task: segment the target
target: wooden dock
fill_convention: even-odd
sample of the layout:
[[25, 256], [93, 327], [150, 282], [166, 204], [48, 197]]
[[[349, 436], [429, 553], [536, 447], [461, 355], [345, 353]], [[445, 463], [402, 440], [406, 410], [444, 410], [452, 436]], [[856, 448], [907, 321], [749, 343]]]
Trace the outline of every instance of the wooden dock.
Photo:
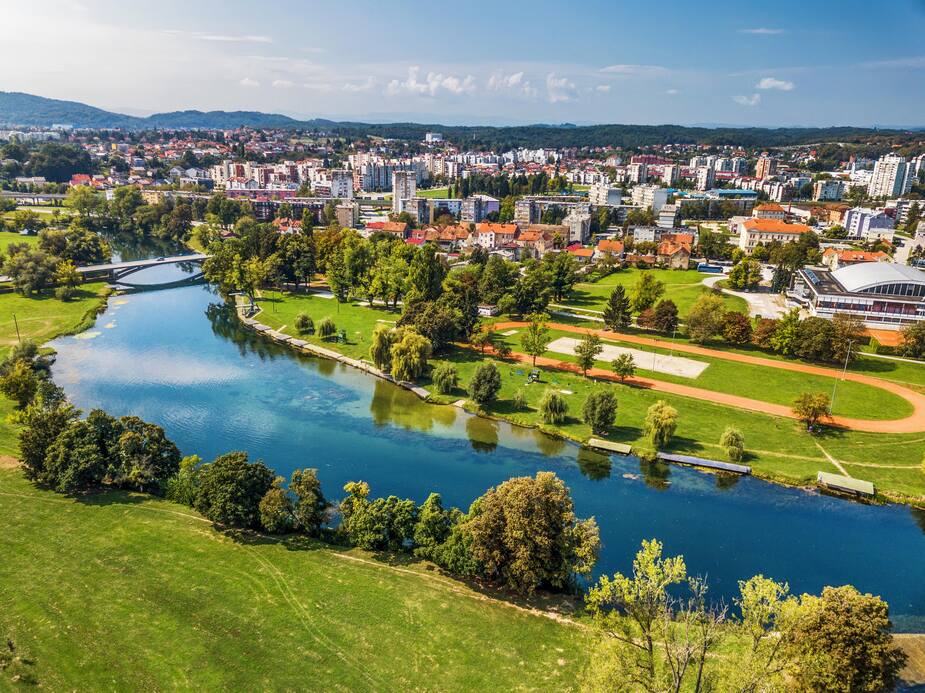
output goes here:
[[819, 471], [817, 475], [817, 484], [826, 489], [848, 494], [859, 496], [873, 497], [875, 494], [875, 488], [873, 483], [851, 477]]
[[747, 475], [751, 474], [751, 466], [718, 461], [692, 456], [669, 453], [658, 453], [658, 457], [663, 460], [685, 465], [711, 469], [726, 472]]
[[613, 442], [596, 438], [590, 438], [587, 443], [587, 446], [596, 449], [612, 453], [627, 455], [631, 454], [632, 450], [631, 446], [627, 444]]

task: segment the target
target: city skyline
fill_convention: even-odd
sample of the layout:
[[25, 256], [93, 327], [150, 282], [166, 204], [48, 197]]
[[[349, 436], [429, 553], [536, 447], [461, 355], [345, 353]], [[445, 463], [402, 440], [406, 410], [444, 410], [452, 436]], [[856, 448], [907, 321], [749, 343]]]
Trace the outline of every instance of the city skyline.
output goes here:
[[165, 1], [154, 7], [125, 7], [110, 0], [59, 1], [36, 7], [8, 7], [0, 31], [0, 58], [17, 68], [0, 78], [0, 89], [77, 101], [134, 115], [182, 109], [274, 111], [300, 118], [321, 117], [375, 122], [407, 120], [448, 124], [607, 123], [808, 126], [847, 125], [916, 127], [925, 125], [925, 56], [914, 41], [925, 29], [925, 4], [919, 1], [890, 3], [888, 36], [871, 33], [865, 4], [845, 2], [833, 16], [826, 7], [779, 3], [774, 13], [732, 4], [696, 9], [679, 2], [665, 2], [657, 14], [647, 6], [589, 2], [580, 8], [519, 3], [449, 7], [398, 1], [385, 6], [364, 2], [335, 6], [289, 1], [262, 8], [257, 22], [242, 2], [183, 4]]

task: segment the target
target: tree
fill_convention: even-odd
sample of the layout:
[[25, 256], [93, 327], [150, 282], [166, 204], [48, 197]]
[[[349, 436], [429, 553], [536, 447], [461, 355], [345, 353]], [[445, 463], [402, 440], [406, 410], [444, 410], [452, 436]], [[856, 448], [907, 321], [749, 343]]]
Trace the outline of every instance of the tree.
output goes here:
[[793, 355], [805, 360], [816, 361], [832, 361], [833, 345], [837, 331], [832, 321], [819, 317], [813, 316], [801, 321], [798, 326], [793, 346]]
[[611, 362], [611, 367], [615, 374], [619, 376], [621, 382], [625, 382], [626, 378], [634, 376], [636, 369], [636, 363], [631, 353], [623, 353]]
[[752, 333], [752, 326], [750, 321], [746, 315], [737, 311], [728, 311], [723, 315], [722, 322], [722, 335], [725, 340], [731, 344], [741, 345], [747, 344], [751, 341]]
[[888, 605], [879, 597], [860, 593], [852, 586], [824, 587], [821, 596], [802, 595], [791, 626], [783, 633], [784, 646], [794, 660], [790, 672], [796, 684], [803, 690], [849, 692], [872, 692], [894, 690], [907, 657], [893, 640]]
[[412, 330], [406, 328], [397, 333], [390, 352], [391, 374], [397, 381], [413, 381], [420, 377], [424, 372], [432, 352], [431, 342], [425, 337]]
[[88, 186], [70, 186], [65, 196], [64, 205], [67, 207], [75, 210], [82, 219], [88, 219], [99, 212], [103, 203], [103, 198], [92, 188]]
[[750, 259], [737, 263], [729, 273], [727, 281], [730, 288], [738, 290], [750, 291], [756, 289], [760, 283], [762, 278], [761, 265], [757, 260]]
[[516, 265], [508, 262], [499, 255], [490, 255], [484, 265], [478, 283], [479, 299], [486, 304], [496, 304], [517, 278], [518, 274]]
[[644, 427], [645, 434], [656, 449], [667, 447], [677, 427], [678, 411], [663, 400], [659, 400], [648, 408], [646, 415]]
[[264, 530], [271, 534], [284, 534], [290, 532], [294, 526], [293, 503], [287, 492], [282, 486], [285, 479], [279, 476], [274, 479], [271, 487], [264, 495], [259, 503], [259, 509], [260, 523]]
[[574, 513], [572, 500], [565, 484], [552, 472], [538, 472], [535, 477], [518, 477], [510, 479], [491, 489], [475, 501], [463, 529], [471, 539], [471, 556], [480, 566], [484, 577], [522, 594], [529, 594], [539, 587], [546, 586], [557, 589], [564, 589], [574, 584], [575, 577], [587, 575], [593, 570], [600, 544], [598, 528], [594, 519], [578, 520]]
[[55, 271], [54, 278], [54, 283], [58, 285], [55, 296], [61, 300], [69, 300], [73, 295], [76, 286], [82, 281], [82, 277], [73, 262], [69, 261], [62, 261], [58, 265]]
[[789, 661], [783, 649], [783, 639], [779, 634], [787, 628], [788, 612], [792, 612], [795, 602], [789, 595], [789, 585], [758, 575], [746, 581], [739, 581], [740, 596], [734, 600], [741, 614], [736, 629], [743, 637], [747, 645], [746, 655], [737, 662], [735, 680], [737, 690], [747, 692], [782, 688], [781, 675]]
[[587, 371], [592, 368], [596, 359], [603, 349], [600, 337], [596, 334], [588, 331], [574, 348], [578, 364], [585, 376], [587, 375]]
[[799, 310], [795, 308], [789, 311], [782, 318], [777, 321], [775, 332], [770, 341], [771, 348], [776, 352], [786, 356], [793, 356], [800, 324]]
[[491, 345], [493, 334], [489, 329], [480, 326], [469, 334], [469, 342], [472, 346], [478, 348], [483, 355], [484, 353], [485, 347]]
[[739, 462], [743, 459], [745, 450], [744, 437], [740, 430], [732, 426], [727, 426], [721, 436], [719, 443], [724, 449], [732, 462]]
[[300, 334], [311, 334], [315, 331], [313, 319], [307, 314], [301, 311], [296, 317], [295, 322], [295, 326]]
[[808, 430], [812, 432], [818, 423], [824, 419], [830, 417], [830, 400], [827, 394], [819, 392], [814, 393], [810, 392], [804, 392], [799, 395], [794, 402], [792, 410], [798, 420], [806, 424]]
[[322, 339], [326, 340], [333, 336], [336, 332], [336, 326], [331, 317], [325, 317], [320, 321], [317, 332]]
[[167, 480], [178, 472], [181, 455], [176, 445], [168, 439], [161, 427], [145, 421], [135, 416], [124, 416], [119, 419], [118, 425], [113, 427], [118, 434], [113, 445], [108, 446], [107, 455], [109, 462], [108, 476], [112, 483], [154, 493], [161, 493]]
[[193, 507], [198, 487], [198, 472], [202, 461], [198, 455], [192, 455], [181, 458], [177, 473], [165, 481], [165, 497], [169, 500]]
[[630, 300], [626, 295], [625, 289], [623, 285], [617, 285], [612, 291], [603, 312], [603, 319], [606, 326], [610, 329], [616, 331], [629, 325], [631, 321], [631, 313], [632, 309]]
[[651, 326], [655, 329], [666, 334], [672, 332], [677, 328], [679, 321], [678, 310], [676, 305], [671, 299], [661, 299], [655, 306], [651, 319]]
[[763, 348], [771, 349], [771, 341], [777, 329], [778, 321], [773, 319], [765, 318], [757, 318], [752, 333], [752, 340], [754, 344]]
[[19, 456], [23, 466], [25, 477], [33, 481], [51, 484], [53, 480], [49, 478], [46, 468], [47, 452], [56, 439], [78, 418], [80, 412], [61, 398], [58, 402], [42, 396], [41, 392], [23, 412], [21, 419], [22, 427], [19, 433]]
[[541, 356], [546, 350], [551, 340], [550, 331], [546, 322], [550, 317], [542, 313], [535, 313], [527, 316], [529, 323], [525, 329], [521, 334], [520, 341], [522, 347], [526, 353], [532, 356], [532, 364], [535, 368], [537, 356]]
[[901, 328], [899, 351], [901, 355], [914, 358], [922, 358], [925, 354], [925, 321], [918, 321], [909, 324]]
[[578, 265], [577, 260], [570, 254], [566, 252], [559, 253], [548, 253], [543, 256], [540, 266], [548, 278], [548, 282], [553, 298], [557, 301], [562, 301], [569, 293], [576, 282]]
[[612, 389], [605, 388], [594, 391], [588, 395], [583, 406], [583, 420], [591, 429], [592, 433], [606, 435], [615, 420], [617, 409], [617, 399]]
[[413, 531], [414, 549], [414, 554], [423, 558], [434, 560], [438, 548], [446, 542], [449, 536], [453, 525], [451, 513], [443, 508], [442, 499], [439, 493], [431, 493], [419, 509], [417, 522]]
[[375, 366], [381, 371], [388, 372], [391, 365], [391, 352], [393, 341], [393, 329], [382, 323], [376, 325], [373, 331], [369, 354]]
[[638, 313], [648, 308], [652, 307], [664, 292], [665, 287], [664, 283], [658, 280], [649, 272], [642, 271], [632, 291], [631, 297], [633, 309]]
[[12, 245], [8, 248], [10, 255], [3, 266], [3, 272], [10, 277], [12, 285], [16, 292], [24, 296], [29, 297], [47, 287], [52, 281], [58, 261], [55, 257], [48, 255], [44, 250]]
[[539, 410], [544, 422], [548, 424], [561, 424], [566, 420], [568, 411], [568, 405], [563, 395], [556, 390], [551, 389], [547, 389], [544, 394], [539, 404]]
[[259, 529], [261, 525], [259, 506], [262, 499], [272, 487], [275, 479], [271, 470], [259, 461], [249, 464], [247, 453], [238, 451], [225, 454], [202, 466], [199, 475], [199, 484], [194, 507], [211, 521], [217, 524], [235, 528]]
[[409, 270], [409, 276], [410, 284], [417, 297], [424, 300], [437, 300], [442, 290], [442, 283], [446, 275], [446, 268], [439, 260], [436, 247], [432, 244], [427, 244], [412, 258]]
[[14, 401], [19, 409], [23, 409], [30, 404], [38, 391], [40, 381], [30, 363], [23, 359], [16, 359], [11, 366], [4, 368], [3, 374], [0, 378], [0, 390], [5, 396]]
[[703, 343], [720, 334], [723, 326], [724, 306], [723, 300], [719, 297], [705, 292], [696, 300], [686, 318], [686, 325], [689, 338], [693, 341]]
[[500, 373], [494, 363], [488, 362], [479, 365], [474, 374], [469, 388], [470, 396], [475, 402], [481, 406], [491, 403], [496, 399], [501, 387], [501, 378]]
[[311, 536], [319, 535], [322, 527], [327, 520], [330, 504], [323, 495], [320, 482], [317, 476], [317, 469], [295, 469], [290, 477], [289, 489], [295, 496], [292, 512], [295, 522], [295, 526]]
[[441, 394], [450, 394], [457, 386], [459, 381], [457, 369], [450, 363], [443, 363], [434, 370], [432, 378], [437, 390]]
[[834, 329], [834, 334], [832, 342], [832, 359], [839, 363], [851, 362], [857, 359], [861, 344], [865, 338], [865, 327], [863, 322], [857, 317], [839, 313], [833, 317], [832, 322]]

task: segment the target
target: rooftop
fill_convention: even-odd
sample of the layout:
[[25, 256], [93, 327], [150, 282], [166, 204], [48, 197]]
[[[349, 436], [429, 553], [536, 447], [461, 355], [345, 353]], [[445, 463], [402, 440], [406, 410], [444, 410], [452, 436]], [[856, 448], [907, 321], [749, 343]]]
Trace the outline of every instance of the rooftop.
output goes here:
[[865, 262], [844, 267], [832, 272], [831, 276], [848, 292], [859, 292], [881, 284], [902, 283], [909, 283], [925, 285], [925, 273], [911, 266], [893, 263], [875, 262]]

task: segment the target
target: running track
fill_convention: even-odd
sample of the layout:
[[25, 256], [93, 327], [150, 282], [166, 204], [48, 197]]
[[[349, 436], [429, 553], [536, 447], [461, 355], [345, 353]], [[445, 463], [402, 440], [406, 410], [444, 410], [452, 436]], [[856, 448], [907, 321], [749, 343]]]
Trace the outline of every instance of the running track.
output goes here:
[[[913, 413], [903, 419], [885, 420], [872, 420], [835, 416], [831, 423], [851, 430], [880, 433], [916, 433], [925, 431], [925, 395], [899, 384], [862, 374], [847, 372], [845, 379], [879, 388], [897, 395], [908, 401], [913, 407]], [[637, 376], [628, 378], [626, 382], [654, 390], [690, 397], [723, 405], [776, 416], [796, 418], [789, 406], [766, 402], [691, 386]], [[727, 352], [689, 344], [671, 343], [671, 349], [678, 352], [828, 377], [841, 377], [841, 372], [834, 369], [787, 361], [779, 361], [751, 355]], [[548, 323], [551, 329], [580, 334], [593, 333], [602, 338], [640, 345], [665, 348], [666, 343], [646, 337], [557, 323]], [[547, 357], [536, 357], [537, 365], [580, 372], [576, 364]], [[611, 371], [593, 367], [587, 373], [593, 377], [614, 380], [620, 380]], [[500, 330], [526, 327], [528, 322], [510, 321], [493, 324], [491, 329]], [[513, 358], [529, 363], [533, 358], [525, 354], [513, 353]]]

